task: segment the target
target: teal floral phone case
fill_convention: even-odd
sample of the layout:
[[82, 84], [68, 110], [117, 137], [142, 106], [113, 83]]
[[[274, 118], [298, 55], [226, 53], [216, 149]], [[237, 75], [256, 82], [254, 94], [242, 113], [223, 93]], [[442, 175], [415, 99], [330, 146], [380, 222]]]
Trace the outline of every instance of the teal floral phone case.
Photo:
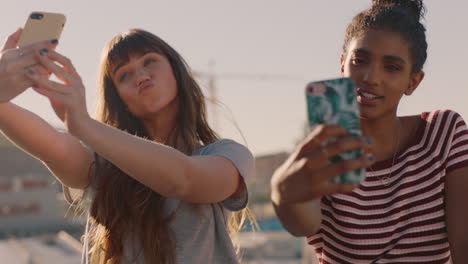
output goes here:
[[[320, 124], [339, 124], [346, 128], [350, 135], [361, 136], [362, 132], [360, 127], [359, 108], [356, 98], [356, 91], [354, 81], [349, 78], [340, 78], [338, 79], [327, 80], [309, 83], [306, 88], [306, 95], [309, 125], [311, 129]], [[364, 168], [342, 174], [331, 179], [333, 183], [352, 183], [356, 184], [362, 181], [365, 176], [365, 169]], [[332, 163], [337, 161], [355, 159], [363, 155], [362, 150], [355, 150], [343, 153], [331, 158]]]

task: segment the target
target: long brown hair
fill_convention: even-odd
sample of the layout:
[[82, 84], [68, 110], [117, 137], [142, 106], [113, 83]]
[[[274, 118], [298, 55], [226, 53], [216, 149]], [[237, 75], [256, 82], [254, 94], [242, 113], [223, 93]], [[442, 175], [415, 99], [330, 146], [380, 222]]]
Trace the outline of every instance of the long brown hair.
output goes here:
[[[135, 256], [141, 253], [147, 263], [175, 263], [175, 251], [176, 245], [174, 237], [169, 225], [173, 215], [168, 217], [163, 214], [164, 197], [130, 177], [111, 163], [96, 155], [96, 176], [92, 182], [96, 192], [90, 210], [92, 228], [89, 233], [92, 248], [90, 251], [92, 263], [109, 264], [119, 263], [124, 254], [124, 240], [136, 237], [142, 252], [133, 252]], [[127, 62], [131, 55], [145, 53], [150, 51], [163, 55], [168, 59], [177, 83], [177, 94], [179, 102], [178, 114], [175, 128], [170, 136], [174, 143], [173, 147], [189, 156], [197, 147], [212, 143], [218, 139], [218, 135], [208, 125], [206, 114], [205, 98], [199, 86], [192, 76], [187, 65], [181, 56], [165, 42], [156, 36], [146, 31], [138, 29], [133, 29], [116, 36], [108, 42], [103, 51], [100, 70], [100, 92], [97, 119], [104, 123], [143, 138], [149, 138], [148, 134], [141, 121], [129, 112], [119, 95], [112, 80], [112, 72], [116, 65]], [[229, 231], [239, 231], [246, 216], [245, 212], [233, 214], [228, 224]]]

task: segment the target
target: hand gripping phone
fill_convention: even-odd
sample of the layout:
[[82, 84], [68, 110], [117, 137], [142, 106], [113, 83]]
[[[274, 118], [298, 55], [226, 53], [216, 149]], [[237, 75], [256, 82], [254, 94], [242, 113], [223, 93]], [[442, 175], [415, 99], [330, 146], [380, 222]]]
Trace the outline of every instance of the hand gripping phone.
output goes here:
[[[306, 85], [306, 97], [309, 126], [311, 129], [320, 124], [338, 124], [344, 127], [350, 135], [357, 136], [362, 136], [360, 124], [359, 106], [356, 99], [356, 90], [354, 81], [349, 78], [340, 78], [313, 82]], [[338, 183], [350, 183], [357, 184], [363, 180], [365, 176], [365, 168], [344, 173], [331, 179], [331, 182]], [[345, 160], [355, 159], [363, 155], [363, 151], [359, 149], [345, 152], [331, 158], [331, 162], [337, 162]]]
[[50, 40], [55, 39], [59, 39], [66, 21], [65, 15], [57, 13], [39, 12], [32, 12], [29, 16], [27, 20], [18, 42], [18, 46], [21, 47], [40, 41]]

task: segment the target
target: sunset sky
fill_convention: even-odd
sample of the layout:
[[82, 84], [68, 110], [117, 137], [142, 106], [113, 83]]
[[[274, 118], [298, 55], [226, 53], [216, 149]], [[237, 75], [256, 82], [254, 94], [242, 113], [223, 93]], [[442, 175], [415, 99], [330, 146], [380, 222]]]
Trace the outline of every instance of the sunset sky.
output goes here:
[[[0, 14], [3, 22], [0, 26], [0, 38], [4, 39], [18, 27], [23, 26], [30, 11], [64, 12], [68, 19], [57, 50], [72, 60], [85, 82], [89, 113], [94, 114], [97, 94], [97, 71], [102, 47], [115, 34], [131, 28], [142, 28], [158, 35], [180, 52], [195, 72], [215, 72], [218, 98], [224, 106], [216, 107], [219, 118], [216, 128], [224, 137], [233, 138], [248, 145], [253, 152], [258, 155], [279, 151], [290, 151], [302, 133], [305, 120], [305, 108], [304, 86], [309, 81], [339, 76], [339, 61], [345, 28], [357, 12], [369, 6], [371, 0], [290, 0], [251, 0], [143, 1], [87, 1], [18, 0], [3, 2]], [[429, 49], [425, 80], [412, 96], [404, 98], [399, 110], [399, 114], [414, 114], [438, 108], [451, 108], [468, 118], [468, 86], [466, 65], [468, 61], [468, 2], [460, 0], [443, 1], [437, 0], [426, 0], [427, 12], [426, 20]], [[36, 113], [56, 126], [62, 126], [45, 98], [32, 91], [28, 91], [13, 101]], [[200, 83], [206, 87], [207, 83], [204, 78]], [[212, 118], [213, 106], [209, 109]], [[242, 139], [241, 132], [245, 137], [246, 142]]]

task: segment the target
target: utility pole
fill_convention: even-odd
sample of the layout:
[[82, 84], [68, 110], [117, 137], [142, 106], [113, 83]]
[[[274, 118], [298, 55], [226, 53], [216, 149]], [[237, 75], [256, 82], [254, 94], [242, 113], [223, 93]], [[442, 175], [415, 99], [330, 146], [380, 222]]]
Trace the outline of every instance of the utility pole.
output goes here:
[[216, 131], [218, 131], [219, 119], [218, 121], [219, 115], [217, 108], [218, 98], [218, 94], [216, 80], [216, 75], [214, 71], [215, 62], [212, 58], [209, 62], [209, 68], [208, 72], [193, 71], [193, 74], [197, 79], [202, 80], [206, 80], [207, 84], [206, 89], [207, 87], [207, 93], [205, 96], [207, 104], [206, 103], [208, 115], [211, 121], [211, 127]]
[[193, 71], [193, 74], [197, 79], [202, 80], [206, 80], [207, 84], [207, 92], [206, 96], [208, 116], [210, 116], [211, 124], [212, 128], [216, 131], [219, 131], [220, 122], [219, 121], [218, 94], [217, 79], [230, 80], [260, 81], [277, 80], [297, 80], [300, 78], [296, 76], [281, 75], [279, 74], [260, 74], [252, 73], [254, 74], [246, 73], [215, 73], [215, 60], [210, 58], [208, 72]]
[[208, 83], [208, 101], [212, 103], [209, 107], [211, 106], [212, 124], [214, 130], [217, 131], [219, 127], [219, 114], [217, 109], [218, 97], [218, 93], [216, 83], [216, 76], [214, 70], [215, 65], [215, 61], [214, 60], [210, 60], [209, 64]]

